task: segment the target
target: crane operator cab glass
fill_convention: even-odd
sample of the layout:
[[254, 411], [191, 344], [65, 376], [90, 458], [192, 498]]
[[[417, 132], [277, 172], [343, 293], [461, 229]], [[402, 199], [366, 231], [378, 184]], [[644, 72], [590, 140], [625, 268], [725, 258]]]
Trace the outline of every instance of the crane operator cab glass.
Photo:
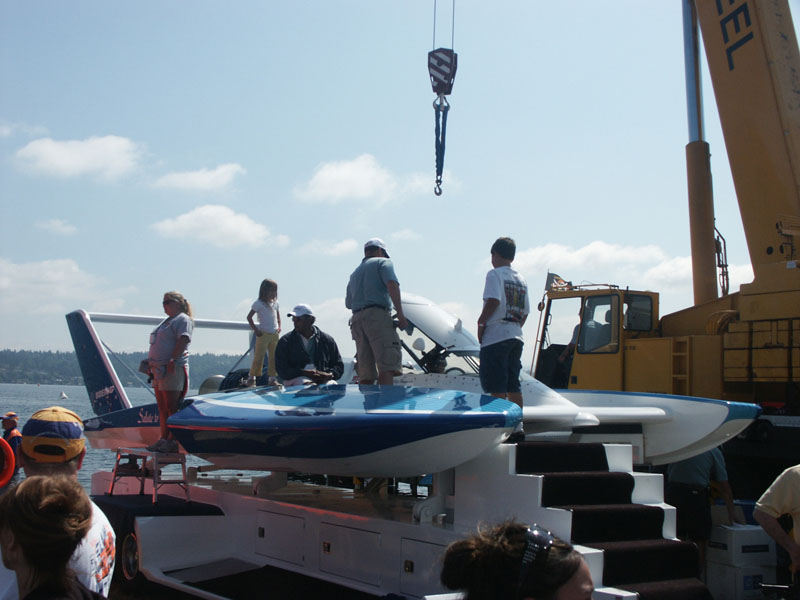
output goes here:
[[598, 384], [610, 376], [609, 370], [618, 370], [623, 340], [649, 334], [653, 323], [653, 301], [649, 295], [622, 292], [617, 290], [609, 293], [590, 292], [583, 296], [580, 292], [551, 298], [548, 305], [536, 368], [536, 378], [553, 388], [582, 387], [593, 382]]

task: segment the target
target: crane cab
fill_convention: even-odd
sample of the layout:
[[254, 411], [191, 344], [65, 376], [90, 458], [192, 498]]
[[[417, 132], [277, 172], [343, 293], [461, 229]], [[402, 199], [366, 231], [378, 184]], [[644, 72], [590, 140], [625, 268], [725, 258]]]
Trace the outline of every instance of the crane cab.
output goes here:
[[640, 387], [635, 374], [626, 367], [626, 356], [635, 346], [636, 341], [658, 336], [658, 293], [623, 290], [613, 286], [593, 287], [578, 287], [566, 289], [552, 289], [547, 292], [546, 301], [539, 308], [544, 311], [541, 323], [535, 360], [535, 377], [552, 388], [626, 390]]

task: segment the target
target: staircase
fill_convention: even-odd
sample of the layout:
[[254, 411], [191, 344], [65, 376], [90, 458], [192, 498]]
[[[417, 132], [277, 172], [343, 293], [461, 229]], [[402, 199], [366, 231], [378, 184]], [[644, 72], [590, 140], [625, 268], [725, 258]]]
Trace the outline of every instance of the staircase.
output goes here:
[[[602, 581], [595, 580], [596, 597], [621, 598], [619, 591], [631, 592], [643, 600], [712, 600], [710, 592], [697, 577], [697, 553], [693, 543], [664, 538], [664, 534], [674, 536], [674, 509], [663, 504], [663, 491], [658, 492], [652, 480], [653, 475], [610, 471], [606, 444], [576, 444], [557, 442], [527, 442], [516, 445], [515, 469], [517, 475], [524, 474], [542, 476], [541, 506], [569, 512], [571, 516], [571, 542], [576, 545], [602, 551]], [[651, 478], [650, 483], [637, 493], [637, 479]], [[671, 511], [665, 528], [665, 511]]]

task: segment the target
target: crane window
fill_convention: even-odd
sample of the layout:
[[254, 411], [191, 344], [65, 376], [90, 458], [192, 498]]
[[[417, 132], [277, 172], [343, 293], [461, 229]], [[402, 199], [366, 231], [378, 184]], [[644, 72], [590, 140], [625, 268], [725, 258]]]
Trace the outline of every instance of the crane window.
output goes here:
[[623, 328], [629, 331], [650, 331], [652, 328], [652, 318], [653, 314], [652, 297], [644, 295], [629, 294], [625, 296], [624, 305]]
[[581, 317], [580, 329], [577, 333], [577, 349], [579, 353], [613, 353], [618, 351], [619, 347], [618, 321], [619, 307], [618, 309], [619, 299], [615, 294], [605, 296], [591, 296], [586, 298]]

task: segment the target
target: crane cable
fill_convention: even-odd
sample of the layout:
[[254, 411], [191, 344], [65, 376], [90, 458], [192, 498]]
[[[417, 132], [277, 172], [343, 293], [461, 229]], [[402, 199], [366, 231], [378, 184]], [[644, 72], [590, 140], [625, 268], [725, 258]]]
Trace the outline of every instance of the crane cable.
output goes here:
[[437, 0], [434, 0], [433, 37], [433, 50], [428, 53], [428, 67], [432, 88], [437, 97], [433, 102], [433, 106], [435, 113], [435, 153], [436, 175], [434, 191], [435, 195], [439, 196], [443, 193], [441, 187], [444, 161], [447, 118], [450, 106], [445, 96], [451, 93], [457, 66], [457, 54], [453, 51], [454, 37], [455, 1], [452, 0], [451, 48], [441, 48], [435, 49]]

